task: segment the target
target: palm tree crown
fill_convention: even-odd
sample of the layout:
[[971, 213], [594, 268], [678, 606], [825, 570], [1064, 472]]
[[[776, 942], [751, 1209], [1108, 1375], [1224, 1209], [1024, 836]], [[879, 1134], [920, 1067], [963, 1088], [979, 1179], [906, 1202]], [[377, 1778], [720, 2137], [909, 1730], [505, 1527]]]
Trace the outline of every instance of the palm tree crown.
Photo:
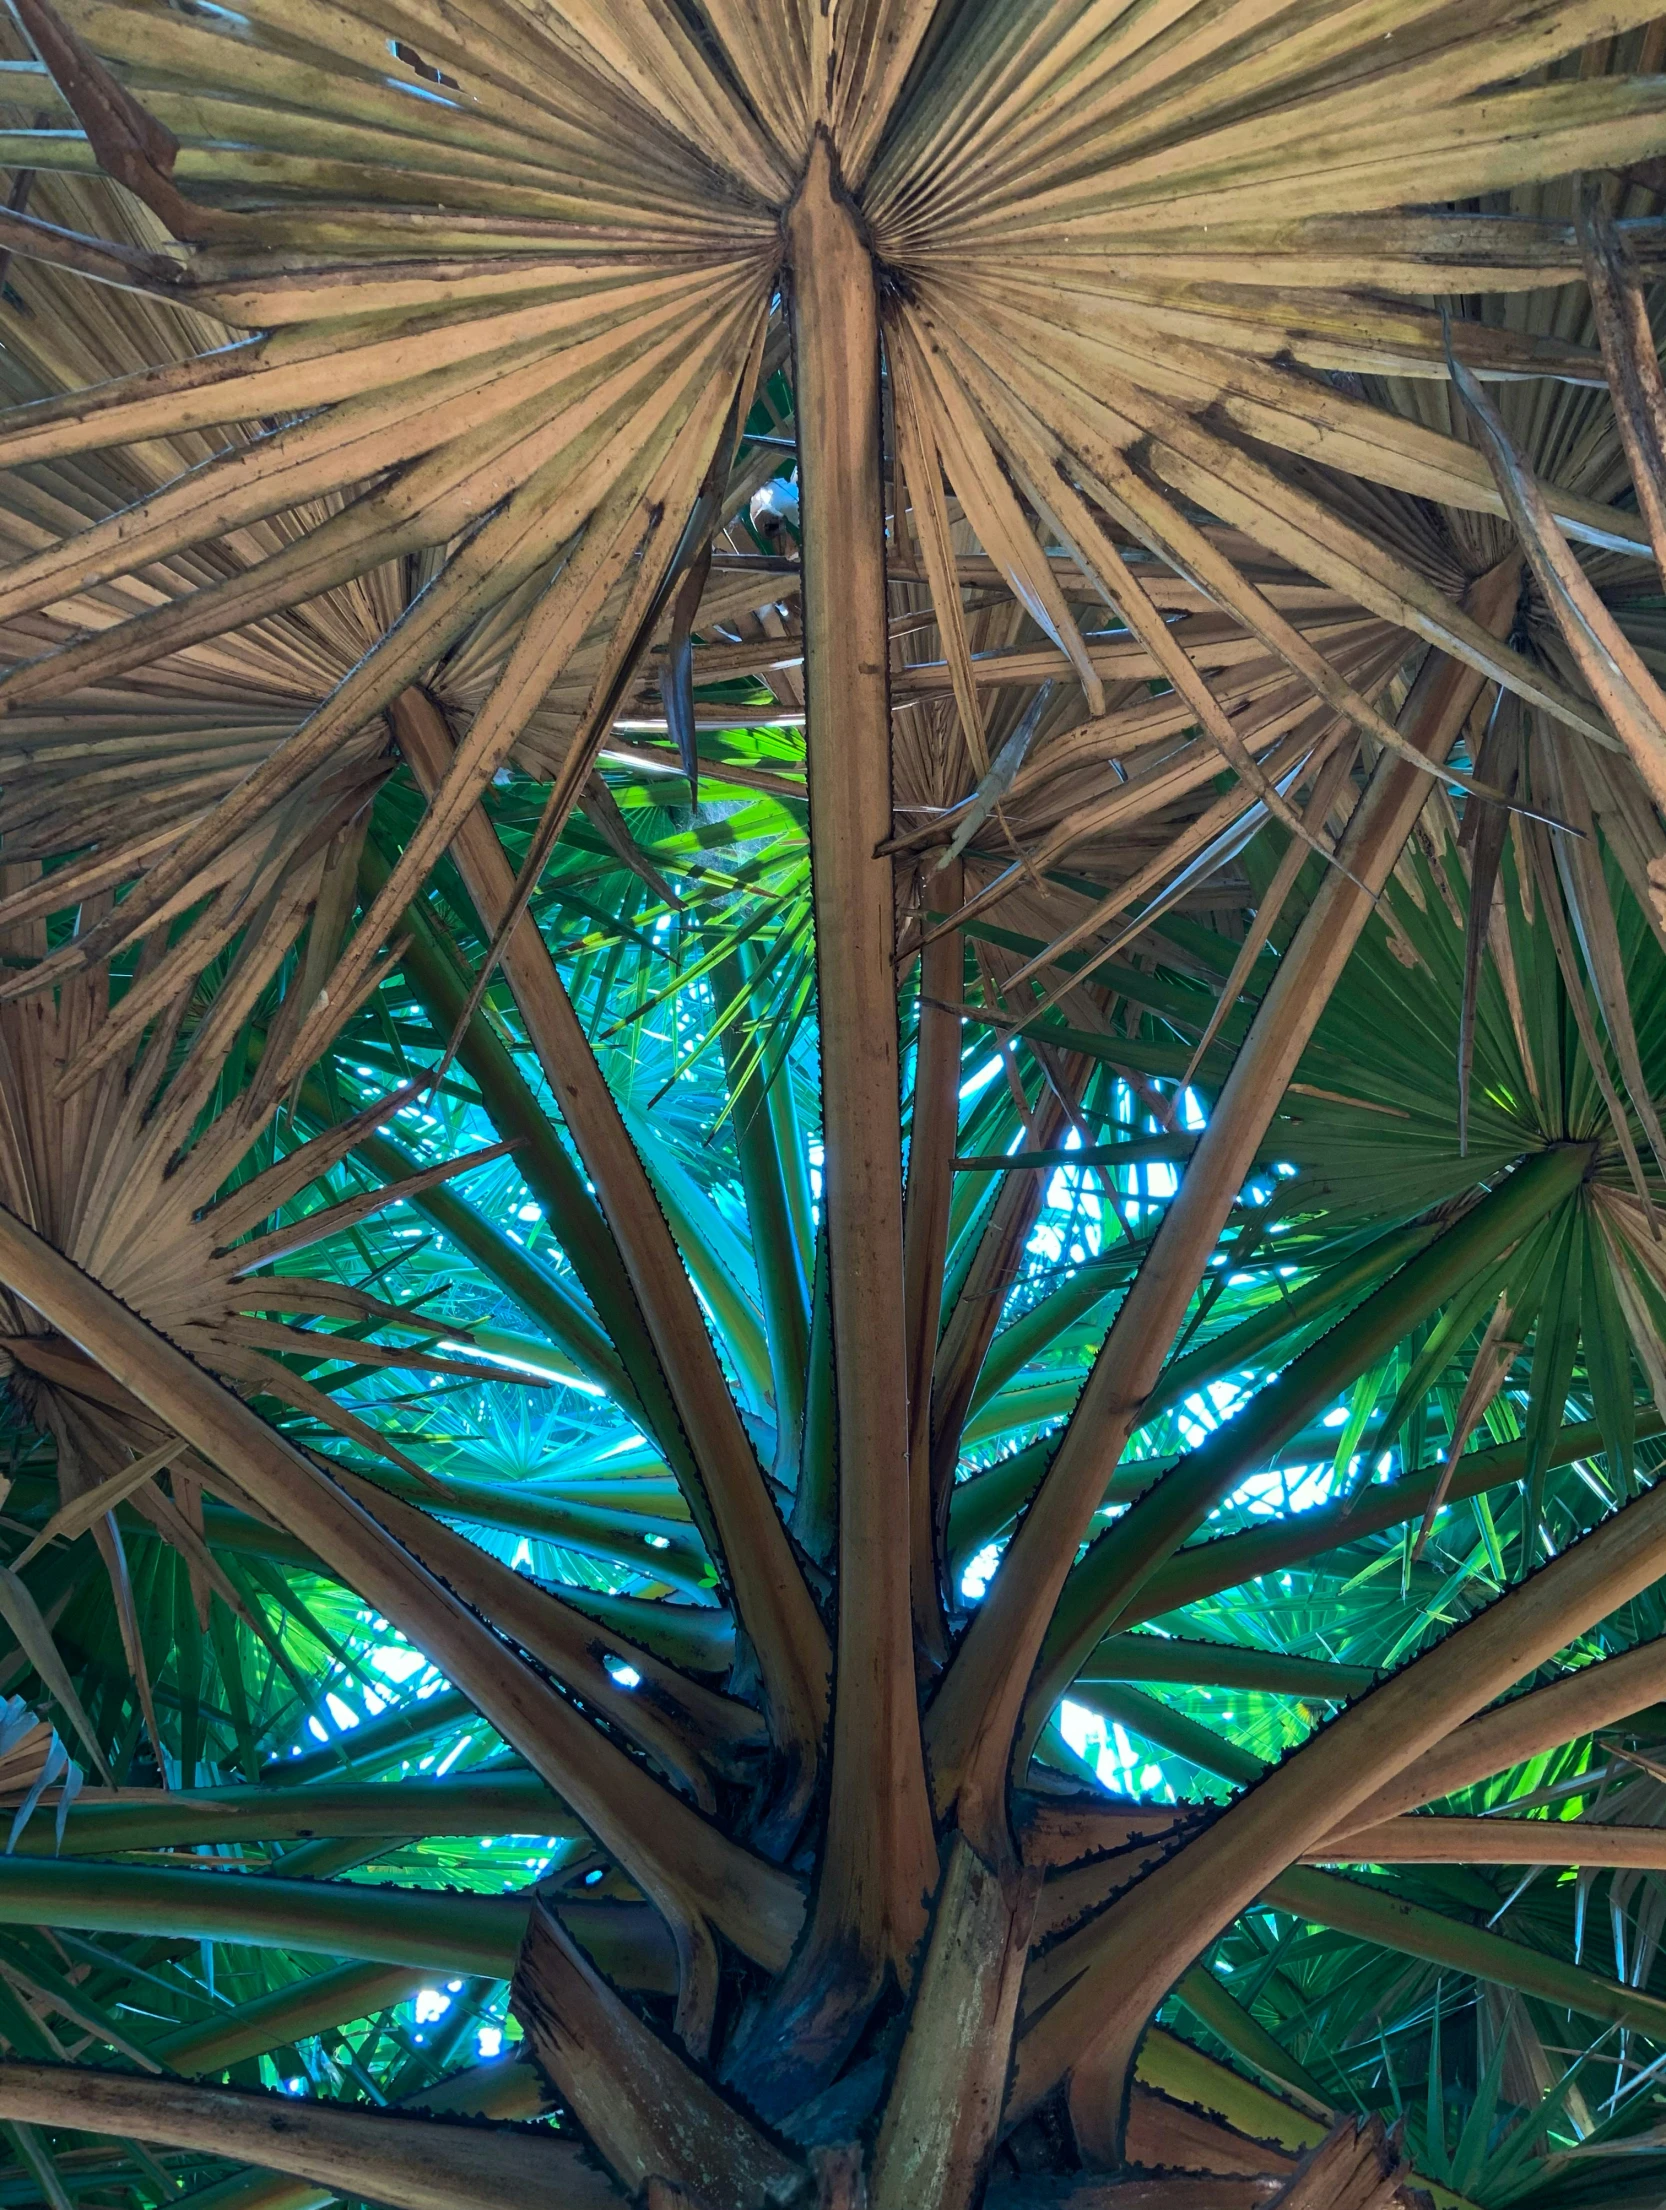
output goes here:
[[1654, 2202], [1663, 2181], [1666, 1419], [1666, 402], [1655, 332], [1666, 256], [1666, 20], [1623, 4], [1120, 0], [12, 0], [0, 107], [0, 1337], [6, 1368], [0, 1655], [0, 2203], [287, 2210], [319, 2205], [1154, 2210]]

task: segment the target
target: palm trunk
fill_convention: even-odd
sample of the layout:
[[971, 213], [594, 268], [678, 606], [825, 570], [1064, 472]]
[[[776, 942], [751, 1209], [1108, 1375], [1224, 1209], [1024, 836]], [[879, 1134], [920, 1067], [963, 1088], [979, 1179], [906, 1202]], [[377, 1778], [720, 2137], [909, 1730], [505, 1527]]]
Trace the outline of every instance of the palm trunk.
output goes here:
[[1040, 1882], [1034, 1874], [1010, 1878], [980, 1859], [961, 1835], [951, 1845], [912, 2014], [875, 2146], [868, 2196], [873, 2210], [963, 2210], [976, 2199], [1000, 2123], [1013, 2030]]

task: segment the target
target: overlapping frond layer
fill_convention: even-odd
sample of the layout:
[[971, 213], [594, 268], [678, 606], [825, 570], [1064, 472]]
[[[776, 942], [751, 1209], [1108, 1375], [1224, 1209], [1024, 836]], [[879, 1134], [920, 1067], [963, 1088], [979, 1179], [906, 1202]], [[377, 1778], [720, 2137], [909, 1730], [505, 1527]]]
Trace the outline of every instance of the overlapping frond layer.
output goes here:
[[[72, 700], [83, 714], [116, 685], [227, 692], [228, 652], [263, 686], [286, 664], [311, 715], [282, 743], [268, 715], [241, 740], [206, 721], [182, 781], [179, 832], [99, 844], [89, 883], [144, 882], [122, 902], [133, 930], [212, 869], [248, 818], [315, 784], [321, 757], [375, 744], [381, 710], [416, 676], [490, 717], [479, 761], [588, 741], [582, 671], [632, 602], [617, 567], [690, 556], [676, 537], [770, 292], [783, 206], [813, 131], [830, 131], [899, 304], [891, 327], [901, 448], [972, 769], [988, 764], [977, 673], [947, 596], [947, 491], [1096, 720], [1105, 683], [1083, 616], [1160, 639], [1107, 571], [1118, 543], [1178, 574], [1346, 722], [1394, 740], [1324, 640], [1305, 650], [1269, 613], [1241, 550], [1208, 564], [1186, 523], [1199, 504], [1366, 617], [1461, 653], [1573, 728], [1593, 726], [1575, 691], [1464, 619], [1462, 548], [1408, 547], [1348, 479], [1491, 514], [1503, 500], [1476, 448], [1337, 387], [1365, 375], [1444, 375], [1440, 319], [1423, 303], [1440, 219], [1391, 217], [1414, 165], [1423, 204], [1562, 173], [1630, 128], [1644, 147], [1659, 119], [1635, 33], [1615, 73], [1570, 72], [1568, 56], [1630, 19], [1515, 6], [1455, 28], [1429, 10], [1398, 11], [1389, 32], [1287, 12], [1129, 19], [1075, 3], [1036, 11], [872, 9], [842, 19], [725, 10], [711, 20], [723, 67], [673, 14], [487, 10], [456, 23], [253, 13], [240, 27], [104, 4], [35, 23], [37, 50], [110, 70], [168, 143], [154, 207], [193, 241], [124, 313], [127, 357], [162, 356], [149, 375], [60, 362], [59, 388], [0, 428], [0, 455], [33, 470], [195, 435], [190, 473], [15, 562], [0, 607], [34, 636], [0, 686], [21, 741]], [[1267, 176], [1303, 203], [1381, 220], [1404, 300], [1370, 296], [1267, 249], [1290, 230]], [[1154, 669], [1197, 712], [1245, 794], [1245, 821], [1270, 811], [1303, 837], [1281, 757], [1270, 778], [1183, 639]], [[1458, 327], [1458, 355], [1483, 376], [1600, 383], [1596, 347], [1479, 322]], [[1546, 242], [1514, 220], [1452, 216], [1455, 247], [1538, 281]], [[1645, 538], [1607, 499], [1549, 494], [1575, 535], [1627, 550]], [[100, 123], [89, 139], [49, 129], [29, 157], [60, 196], [96, 164]], [[510, 677], [516, 633], [583, 531], [590, 548]], [[26, 58], [10, 74], [37, 125], [81, 105]], [[1129, 873], [1135, 900], [1213, 847], [1202, 830]], [[1191, 269], [1185, 255], [1215, 232], [1232, 239], [1234, 280]], [[208, 315], [261, 334], [196, 357]], [[1394, 160], [1360, 155], [1362, 116], [1395, 145]], [[1038, 528], [1074, 554], [1060, 577], [1034, 545]], [[30, 262], [30, 284], [85, 292], [70, 275]], [[656, 555], [645, 544], [654, 507], [671, 513]], [[99, 608], [55, 596], [71, 576]], [[1255, 198], [1254, 250], [1235, 193]], [[458, 804], [490, 770], [462, 768]], [[204, 547], [234, 571], [203, 577]]]
[[[1490, 2210], [1543, 2183], [1564, 2210], [1612, 2138], [1647, 2164], [1658, 1980], [1666, 1163], [1666, 391], [1659, 365], [1666, 31], [1629, 0], [1223, 0], [246, 0], [13, 0], [0, 102], [0, 1334], [19, 1442], [0, 1520], [1, 1689], [21, 1685], [58, 1732], [6, 1706], [0, 1790], [23, 1814], [0, 1888], [0, 2123], [44, 2200], [106, 2165], [143, 2206], [202, 2180], [204, 2210], [301, 2201], [231, 2173], [265, 2113], [166, 2083], [104, 2098], [138, 2142], [78, 2142], [42, 2057], [311, 2084], [311, 2099], [575, 2113], [607, 2171], [560, 2154], [552, 2187], [951, 2210], [1189, 2169], [1213, 2206], [1403, 2204], [1413, 2168]], [[421, 2119], [285, 2136], [294, 2174], [417, 2204], [459, 2184]], [[509, 1990], [543, 2074], [456, 2075], [471, 2021], [502, 2041]], [[1451, 1983], [1475, 1992], [1474, 2064], [1440, 2040]], [[1434, 2082], [1408, 2142], [1387, 2133], [1412, 2067]], [[1599, 1877], [1618, 1943], [1612, 1979], [1585, 1930]], [[1145, 2177], [1141, 2205], [1198, 2210], [1193, 2180]], [[491, 2138], [516, 2185], [546, 2134]]]

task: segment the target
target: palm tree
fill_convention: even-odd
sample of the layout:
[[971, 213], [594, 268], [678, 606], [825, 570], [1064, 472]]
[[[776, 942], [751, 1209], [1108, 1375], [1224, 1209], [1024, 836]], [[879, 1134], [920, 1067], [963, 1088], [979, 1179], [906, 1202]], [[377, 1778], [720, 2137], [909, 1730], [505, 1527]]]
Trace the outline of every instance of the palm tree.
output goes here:
[[1666, 34], [1644, 9], [1121, 7], [1090, 0], [663, 5], [16, 1], [7, 75], [0, 713], [0, 1269], [10, 1381], [0, 1785], [16, 1814], [0, 1874], [0, 2194], [15, 2202], [301, 2204], [1150, 2205], [1652, 2200], [1659, 2189], [1661, 1576], [1666, 1418], [1666, 702], [1660, 693], [1666, 402], [1655, 345]]

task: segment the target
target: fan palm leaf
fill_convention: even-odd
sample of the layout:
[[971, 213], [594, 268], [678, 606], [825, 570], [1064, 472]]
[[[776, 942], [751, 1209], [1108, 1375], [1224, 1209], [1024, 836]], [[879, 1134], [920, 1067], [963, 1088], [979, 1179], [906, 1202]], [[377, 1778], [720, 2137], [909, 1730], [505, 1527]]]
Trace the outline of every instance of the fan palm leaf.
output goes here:
[[[1475, 11], [939, 6], [250, 5], [235, 17], [109, 0], [17, 0], [0, 154], [14, 169], [0, 457], [4, 1096], [0, 1252], [17, 1437], [5, 1589], [17, 1660], [115, 1785], [58, 1794], [66, 1861], [42, 1859], [43, 1799], [0, 1878], [0, 2117], [48, 2200], [104, 2164], [146, 2202], [180, 2178], [229, 2203], [255, 2144], [299, 2183], [418, 2203], [494, 2186], [590, 2196], [970, 2205], [1187, 2165], [1291, 2205], [1411, 2185], [1396, 2119], [1412, 2053], [1436, 2084], [1414, 2142], [1429, 2181], [1502, 2201], [1647, 2132], [1659, 1841], [1652, 1803], [1662, 1305], [1659, 373], [1653, 338], [1662, 43], [1646, 9], [1504, 0]], [[541, 2089], [593, 2151], [346, 2109], [432, 2091], [507, 1986]], [[1473, 2120], [1446, 2127], [1442, 1978], [1509, 1993], [1526, 2024], [1476, 2035]], [[1545, 2068], [1547, 2029], [1608, 2070], [1604, 2118]], [[271, 2058], [314, 2115], [276, 2128], [247, 2066]], [[118, 2074], [98, 2051], [233, 2081], [235, 2094]], [[1584, 1925], [1600, 1877], [1618, 1939], [1612, 1978]], [[1494, 2140], [1504, 2097], [1530, 2075], [1547, 2108]], [[238, 1958], [246, 2022], [221, 2020], [214, 1973]]]

